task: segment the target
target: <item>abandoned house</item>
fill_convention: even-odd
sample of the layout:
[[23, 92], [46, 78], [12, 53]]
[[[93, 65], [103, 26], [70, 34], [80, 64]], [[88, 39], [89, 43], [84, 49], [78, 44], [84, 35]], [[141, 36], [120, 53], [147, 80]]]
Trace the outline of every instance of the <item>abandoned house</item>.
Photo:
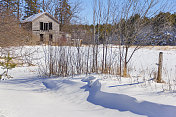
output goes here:
[[46, 43], [53, 42], [58, 43], [62, 37], [62, 35], [60, 35], [59, 23], [58, 20], [53, 17], [49, 14], [45, 12], [41, 13], [35, 14], [21, 21], [21, 24], [26, 30], [31, 31], [32, 31], [32, 34], [34, 34], [36, 38], [38, 43]]

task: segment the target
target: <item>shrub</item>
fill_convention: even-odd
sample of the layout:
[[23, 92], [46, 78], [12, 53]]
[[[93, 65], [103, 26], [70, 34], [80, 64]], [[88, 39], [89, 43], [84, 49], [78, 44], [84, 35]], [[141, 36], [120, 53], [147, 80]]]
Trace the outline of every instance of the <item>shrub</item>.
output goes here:
[[9, 52], [7, 57], [5, 56], [6, 57], [1, 57], [5, 60], [2, 62], [0, 62], [0, 67], [1, 65], [3, 70], [4, 70], [2, 74], [0, 74], [0, 78], [1, 80], [3, 76], [7, 78], [12, 78], [9, 74], [8, 76], [8, 71], [16, 67], [16, 64], [12, 62], [12, 59], [14, 58], [10, 57], [10, 56]]

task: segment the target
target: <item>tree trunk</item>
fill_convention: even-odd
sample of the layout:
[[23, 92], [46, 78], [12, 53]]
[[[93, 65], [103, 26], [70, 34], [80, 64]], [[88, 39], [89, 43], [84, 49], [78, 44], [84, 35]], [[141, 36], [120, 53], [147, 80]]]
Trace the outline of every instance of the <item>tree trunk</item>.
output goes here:
[[123, 75], [123, 77], [127, 77], [127, 62], [125, 60], [124, 64]]
[[128, 51], [128, 47], [126, 47], [125, 56], [124, 66], [123, 73], [123, 77], [127, 77], [128, 76], [127, 73], [127, 59]]

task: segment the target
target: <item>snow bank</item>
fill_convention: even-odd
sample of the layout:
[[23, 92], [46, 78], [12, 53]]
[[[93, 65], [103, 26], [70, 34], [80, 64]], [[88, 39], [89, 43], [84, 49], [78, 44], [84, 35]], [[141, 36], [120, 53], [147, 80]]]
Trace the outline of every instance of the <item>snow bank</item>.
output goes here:
[[55, 91], [60, 89], [62, 86], [68, 84], [69, 85], [73, 85], [76, 83], [74, 82], [69, 80], [65, 80], [51, 79], [47, 79], [46, 81], [45, 79], [42, 83], [46, 88], [47, 89], [51, 90], [55, 90]]
[[[173, 115], [176, 115], [176, 106], [165, 105], [161, 104], [153, 103], [148, 101], [144, 101], [140, 102], [135, 98], [127, 95], [114, 93], [110, 93], [101, 91], [101, 83], [97, 80], [93, 81], [95, 82], [91, 81], [95, 79], [93, 77], [89, 77], [85, 80], [82, 80], [87, 82], [89, 83], [81, 88], [86, 88], [86, 91], [89, 91], [89, 95], [87, 99], [87, 101], [96, 105], [99, 105], [106, 108], [119, 110], [120, 111], [129, 111], [136, 114], [140, 115], [144, 115], [150, 117], [173, 117]], [[93, 82], [92, 84], [90, 87], [90, 82]]]
[[58, 84], [57, 86], [58, 83], [54, 81], [45, 81], [43, 82], [42, 82], [44, 86], [48, 89], [54, 90], [58, 90], [59, 88]]

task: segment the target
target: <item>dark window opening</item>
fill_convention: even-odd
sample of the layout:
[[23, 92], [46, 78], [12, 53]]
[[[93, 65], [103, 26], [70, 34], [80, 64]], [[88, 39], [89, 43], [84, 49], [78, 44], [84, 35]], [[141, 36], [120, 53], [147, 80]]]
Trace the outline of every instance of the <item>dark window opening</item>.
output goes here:
[[43, 30], [43, 22], [40, 22], [40, 30]]
[[48, 30], [48, 23], [44, 23], [44, 30]]
[[52, 30], [52, 22], [50, 22], [49, 25], [49, 30]]
[[42, 34], [40, 34], [40, 41], [43, 42], [44, 40], [44, 35]]
[[53, 35], [51, 34], [49, 34], [49, 41], [52, 42], [53, 40]]
[[48, 30], [48, 23], [46, 23], [46, 30]]

